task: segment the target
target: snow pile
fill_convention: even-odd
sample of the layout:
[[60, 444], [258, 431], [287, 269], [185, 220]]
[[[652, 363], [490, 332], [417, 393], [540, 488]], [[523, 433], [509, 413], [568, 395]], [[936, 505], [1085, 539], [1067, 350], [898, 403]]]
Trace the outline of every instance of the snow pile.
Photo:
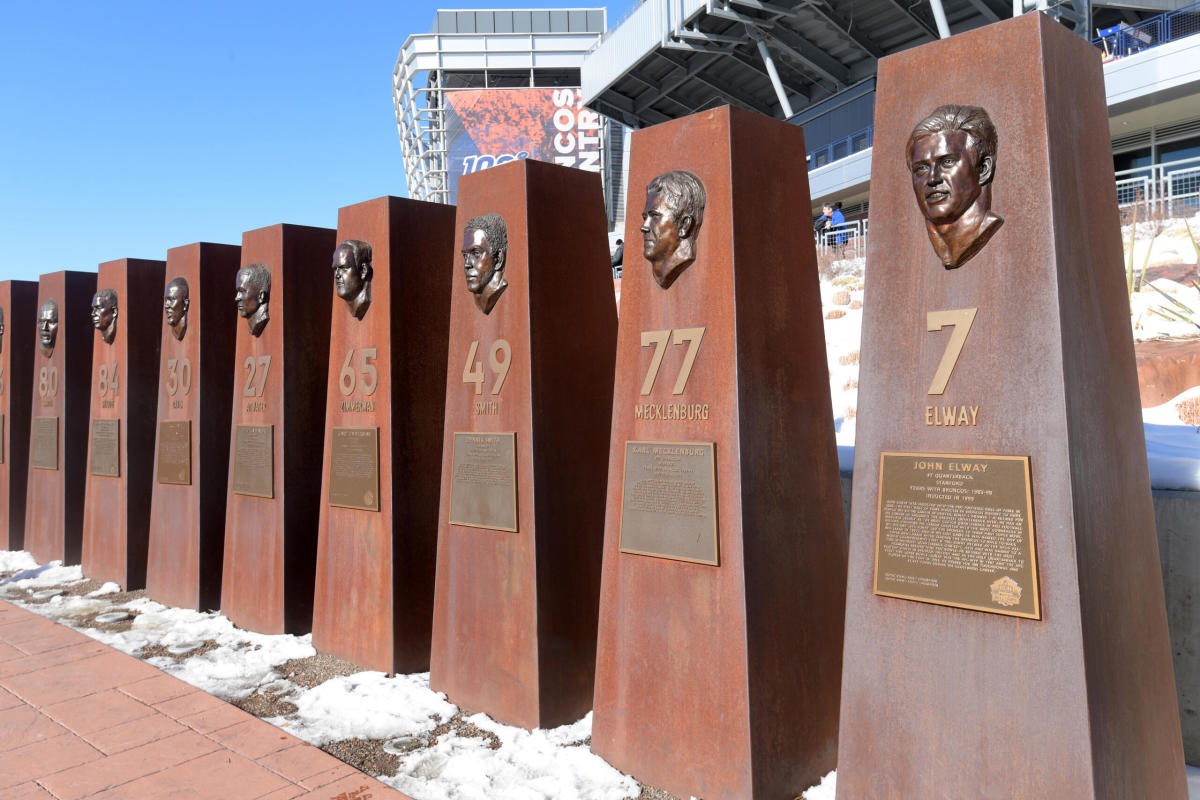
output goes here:
[[500, 724], [481, 714], [472, 715], [465, 721], [495, 735], [501, 743], [494, 751], [484, 739], [451, 734], [440, 736], [436, 746], [402, 756], [400, 770], [395, 778], [381, 779], [399, 790], [421, 800], [524, 800], [528, 798], [578, 798], [582, 800], [623, 800], [639, 796], [639, 787], [633, 779], [623, 775], [591, 752], [584, 743], [591, 731], [591, 713], [578, 722], [552, 729], [528, 731]]
[[299, 708], [295, 714], [268, 720], [301, 739], [318, 746], [331, 742], [353, 738], [388, 739], [425, 733], [435, 728], [434, 714], [447, 720], [457, 712], [457, 708], [445, 700], [445, 695], [429, 690], [428, 673], [398, 675], [391, 678], [380, 672], [366, 671], [347, 676], [335, 677], [311, 689], [286, 698]]

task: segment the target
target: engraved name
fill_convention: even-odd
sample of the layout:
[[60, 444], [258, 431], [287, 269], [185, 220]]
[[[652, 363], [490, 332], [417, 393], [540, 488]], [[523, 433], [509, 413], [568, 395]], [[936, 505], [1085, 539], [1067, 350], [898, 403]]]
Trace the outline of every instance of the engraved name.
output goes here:
[[346, 400], [341, 402], [340, 406], [340, 410], [346, 412], [371, 412], [375, 411], [375, 404], [373, 400]]
[[183, 409], [183, 402], [177, 399], [172, 401], [172, 408], [179, 409]]
[[245, 407], [246, 412], [265, 412], [267, 407], [266, 401], [248, 401]]
[[709, 404], [659, 403], [635, 404], [634, 411], [635, 419], [660, 420], [709, 420]]
[[42, 407], [47, 408], [51, 408], [54, 404], [54, 400], [49, 398], [42, 400]]
[[501, 412], [498, 401], [488, 401], [486, 402], [474, 402], [474, 411], [476, 415], [497, 415]]
[[925, 425], [930, 426], [976, 426], [979, 406], [958, 405], [960, 406], [925, 406]]
[[[961, 473], [986, 473], [989, 465], [985, 463], [952, 461], [948, 462], [921, 460], [913, 460], [913, 470]], [[934, 475], [935, 479], [950, 476]], [[923, 487], [909, 487], [915, 490]]]
[[115, 400], [102, 400], [102, 408], [115, 408]]

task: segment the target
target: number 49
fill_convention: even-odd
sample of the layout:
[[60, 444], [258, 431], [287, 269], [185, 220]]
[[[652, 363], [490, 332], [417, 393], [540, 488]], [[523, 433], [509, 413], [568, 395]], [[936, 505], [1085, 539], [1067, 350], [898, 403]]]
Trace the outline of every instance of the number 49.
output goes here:
[[[512, 349], [510, 344], [504, 339], [497, 339], [490, 348], [489, 357], [489, 364], [496, 377], [489, 394], [495, 395], [499, 394], [511, 366]], [[475, 361], [478, 350], [479, 340], [473, 340], [470, 345], [462, 375], [463, 383], [475, 383], [475, 395], [481, 395], [485, 378], [481, 361]], [[503, 360], [497, 358], [502, 352]]]

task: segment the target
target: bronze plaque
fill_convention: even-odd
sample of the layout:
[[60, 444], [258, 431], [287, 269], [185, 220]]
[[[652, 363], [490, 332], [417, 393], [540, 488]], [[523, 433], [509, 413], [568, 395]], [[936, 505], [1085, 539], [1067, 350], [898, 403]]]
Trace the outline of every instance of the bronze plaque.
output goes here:
[[157, 479], [160, 484], [191, 485], [191, 420], [184, 421], [160, 422], [159, 428]]
[[31, 466], [35, 468], [54, 470], [58, 470], [58, 449], [59, 417], [36, 417], [33, 421], [33, 427], [30, 457]]
[[341, 507], [375, 511], [380, 511], [379, 492], [379, 427], [354, 428], [348, 427], [335, 427], [332, 431], [332, 439], [330, 459], [329, 505]]
[[6, 463], [6, 450], [5, 443], [7, 438], [6, 433], [6, 427], [5, 423], [6, 419], [6, 415], [0, 413], [0, 464]]
[[120, 477], [120, 419], [92, 419], [90, 473], [95, 475]]
[[450, 524], [512, 532], [518, 532], [515, 433], [486, 433], [454, 432], [450, 504]]
[[1028, 456], [984, 456], [882, 452], [881, 459], [874, 590], [876, 594], [1033, 619], [1041, 619]]
[[697, 442], [626, 441], [620, 532], [620, 552], [719, 566], [715, 480], [714, 442]]
[[239, 494], [274, 499], [273, 466], [273, 425], [237, 425], [235, 429], [233, 492]]

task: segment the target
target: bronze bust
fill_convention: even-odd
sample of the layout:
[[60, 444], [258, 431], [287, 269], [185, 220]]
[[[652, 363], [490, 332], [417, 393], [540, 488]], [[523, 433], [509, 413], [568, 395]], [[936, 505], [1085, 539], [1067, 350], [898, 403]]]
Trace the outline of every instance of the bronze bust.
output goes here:
[[706, 201], [706, 191], [700, 179], [691, 172], [675, 170], [656, 177], [646, 188], [646, 202], [642, 215], [643, 255], [652, 265], [653, 276], [661, 288], [667, 289], [696, 258], [697, 237], [702, 224]]
[[995, 127], [984, 109], [974, 106], [944, 105], [935, 110], [915, 127], [910, 135], [905, 152], [917, 203], [925, 217], [928, 237], [946, 270], [959, 267], [979, 252], [1003, 223], [1003, 219], [990, 211], [992, 182], [995, 171], [997, 136]]
[[186, 334], [188, 309], [190, 304], [188, 282], [182, 277], [177, 277], [169, 282], [164, 293], [164, 308], [166, 321], [176, 340], [182, 340]]
[[476, 308], [489, 315], [508, 285], [504, 277], [508, 243], [506, 222], [499, 214], [485, 214], [469, 219], [464, 229], [462, 251], [467, 288], [475, 295]]
[[2, 307], [0, 307], [0, 352], [2, 352], [3, 337], [4, 331], [4, 312]]
[[106, 344], [111, 345], [114, 341], [117, 329], [118, 308], [116, 289], [107, 288], [98, 291], [94, 294], [91, 306], [91, 319], [93, 326], [100, 334], [102, 339]]
[[53, 299], [49, 299], [40, 306], [37, 321], [39, 336], [39, 347], [44, 357], [50, 357], [54, 350], [59, 322], [59, 313], [57, 302]]
[[334, 273], [336, 295], [345, 301], [351, 314], [358, 320], [362, 320], [370, 306], [371, 298], [372, 260], [372, 248], [369, 243], [359, 240], [346, 240], [335, 248], [332, 265]]
[[236, 274], [235, 283], [235, 301], [240, 315], [246, 319], [250, 333], [256, 337], [260, 336], [269, 320], [269, 300], [271, 284], [271, 274], [265, 263], [254, 263], [241, 268]]

